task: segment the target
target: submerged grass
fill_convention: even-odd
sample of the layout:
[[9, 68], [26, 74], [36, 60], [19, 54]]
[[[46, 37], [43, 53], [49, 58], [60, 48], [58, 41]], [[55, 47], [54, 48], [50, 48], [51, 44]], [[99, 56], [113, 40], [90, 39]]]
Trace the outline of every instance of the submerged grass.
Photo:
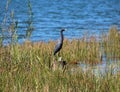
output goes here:
[[[90, 69], [86, 72], [82, 72], [82, 70], [71, 72], [70, 68], [66, 68], [65, 72], [61, 71], [58, 67], [55, 71], [52, 70], [52, 66], [51, 66], [54, 61], [53, 50], [56, 42], [54, 41], [50, 41], [47, 43], [43, 42], [33, 43], [27, 41], [23, 44], [12, 44], [8, 46], [1, 46], [0, 49], [0, 92], [53, 92], [120, 92], [120, 73], [114, 74], [110, 73], [112, 72], [107, 72], [105, 76], [95, 76]], [[103, 35], [100, 43], [93, 35], [88, 41], [85, 37], [83, 39], [79, 39], [79, 40], [74, 39], [70, 41], [66, 39], [64, 40], [64, 44], [62, 49], [60, 52], [60, 54], [67, 63], [74, 62], [88, 63], [94, 65], [92, 64], [102, 63], [102, 57], [104, 52], [108, 59], [108, 62], [111, 58], [114, 62], [114, 59], [120, 60], [120, 34], [117, 28], [116, 27], [112, 27], [107, 35]], [[102, 50], [101, 47], [101, 43], [102, 45]]]

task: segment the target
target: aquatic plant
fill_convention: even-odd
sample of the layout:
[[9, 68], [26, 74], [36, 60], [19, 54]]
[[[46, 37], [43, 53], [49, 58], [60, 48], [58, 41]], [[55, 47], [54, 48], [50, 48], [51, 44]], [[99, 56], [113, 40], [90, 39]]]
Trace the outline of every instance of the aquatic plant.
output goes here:
[[[86, 34], [83, 38], [79, 39], [73, 39], [71, 40], [65, 39], [62, 50], [60, 51], [60, 55], [67, 63], [67, 65], [65, 71], [61, 70], [58, 66], [54, 71], [52, 65], [54, 61], [53, 51], [53, 47], [54, 47], [56, 42], [55, 41], [43, 42], [36, 42], [34, 43], [27, 40], [22, 44], [17, 43], [18, 38], [17, 31], [17, 24], [18, 24], [14, 19], [14, 11], [11, 11], [11, 17], [12, 21], [9, 25], [8, 29], [10, 34], [11, 42], [10, 44], [5, 46], [3, 45], [4, 37], [5, 37], [4, 33], [6, 29], [6, 26], [4, 27], [1, 25], [2, 34], [0, 34], [0, 92], [54, 92], [106, 92], [120, 92], [120, 72], [115, 73], [117, 74], [112, 73], [113, 66], [105, 75], [100, 74], [99, 72], [99, 76], [95, 76], [91, 68], [85, 68], [88, 70], [84, 73], [81, 66], [75, 66], [76, 69], [72, 68], [77, 62], [80, 63], [84, 63], [92, 65], [102, 63], [102, 57], [104, 54], [107, 58], [107, 62], [112, 59], [114, 61], [115, 59], [120, 60], [120, 34], [119, 30], [115, 27], [112, 27], [107, 34], [101, 36], [100, 41], [96, 39], [95, 35], [91, 36], [88, 40]], [[32, 22], [30, 21], [28, 28], [28, 33], [26, 34], [29, 38], [32, 31], [31, 32], [32, 26]], [[28, 0], [28, 4], [30, 17], [29, 17], [31, 21], [32, 19], [32, 11], [31, 7], [30, 0]], [[6, 7], [6, 11], [7, 10], [10, 2], [10, 0], [8, 0]], [[7, 17], [8, 16], [5, 16], [3, 24], [5, 25]], [[58, 56], [55, 57], [58, 58]]]
[[[24, 42], [26, 43], [20, 44], [16, 43], [16, 44], [5, 46], [0, 47], [0, 90], [1, 92], [12, 91], [40, 91], [47, 92], [51, 91], [54, 92], [59, 91], [57, 92], [70, 91], [78, 91], [76, 92], [83, 91], [87, 92], [100, 91], [106, 91], [119, 92], [120, 90], [120, 78], [119, 72], [113, 75], [112, 70], [111, 70], [104, 75], [98, 74], [101, 76], [95, 76], [90, 68], [85, 72], [83, 72], [81, 67], [80, 67], [74, 71], [72, 69], [69, 65], [73, 63], [70, 62], [75, 62], [77, 61], [81, 63], [85, 63], [92, 64], [101, 63], [101, 61], [99, 62], [96, 60], [100, 60], [99, 54], [101, 53], [100, 44], [103, 44], [103, 46], [105, 53], [107, 57], [111, 55], [112, 56], [113, 54], [110, 54], [114, 52], [114, 56], [115, 55], [120, 54], [116, 51], [119, 51], [118, 45], [118, 41], [116, 42], [117, 41], [114, 42], [113, 40], [117, 39], [118, 40], [116, 29], [111, 29], [108, 35], [106, 35], [107, 40], [101, 40], [102, 42], [97, 41], [95, 37], [93, 35], [89, 40], [85, 40], [85, 38], [76, 40], [77, 39], [74, 39], [70, 41], [67, 39], [65, 39], [63, 47], [61, 51], [60, 50], [60, 54], [63, 58], [68, 64], [65, 71], [63, 72], [59, 67], [55, 70], [53, 72], [52, 65], [53, 61], [54, 63], [53, 48], [54, 47], [56, 42], [55, 41], [43, 42], [37, 42], [33, 43], [29, 41]], [[111, 43], [112, 40], [115, 47], [111, 47], [107, 46]], [[116, 37], [113, 39], [111, 38], [110, 33], [111, 35], [111, 30], [116, 32], [112, 33], [112, 37]]]
[[105, 54], [106, 54], [108, 59], [114, 59], [112, 60], [119, 59], [120, 59], [120, 33], [117, 27], [115, 26], [114, 26], [110, 28], [109, 33], [105, 36], [104, 36], [103, 40], [104, 38], [103, 43], [104, 41], [104, 48]]

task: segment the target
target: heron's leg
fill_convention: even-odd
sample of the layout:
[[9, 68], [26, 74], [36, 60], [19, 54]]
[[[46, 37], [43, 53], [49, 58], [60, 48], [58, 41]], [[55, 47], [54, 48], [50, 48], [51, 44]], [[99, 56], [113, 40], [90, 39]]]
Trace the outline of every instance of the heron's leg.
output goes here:
[[59, 57], [60, 56], [60, 52], [59, 51], [57, 56]]
[[57, 57], [55, 56], [53, 56], [53, 61], [51, 65], [51, 69], [54, 70], [56, 70], [57, 61], [56, 63], [57, 60]]
[[58, 56], [59, 58], [61, 53], [59, 52], [58, 52]]

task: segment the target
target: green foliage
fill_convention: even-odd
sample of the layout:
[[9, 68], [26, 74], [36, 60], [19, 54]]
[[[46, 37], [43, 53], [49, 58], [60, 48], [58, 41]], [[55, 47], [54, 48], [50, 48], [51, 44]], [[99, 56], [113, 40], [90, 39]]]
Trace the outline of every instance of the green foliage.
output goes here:
[[[114, 52], [114, 55], [117, 55], [119, 48], [117, 47], [119, 42], [116, 40], [120, 40], [119, 39], [117, 35], [119, 35], [119, 32], [115, 31], [118, 29], [111, 29], [108, 35], [106, 35], [106, 38], [102, 38], [101, 42], [97, 41], [94, 36], [91, 37], [89, 41], [85, 42], [87, 41], [83, 39], [76, 40], [74, 38], [72, 41], [66, 40], [65, 39], [63, 47], [59, 54], [63, 57], [63, 59], [67, 61], [68, 65], [65, 71], [61, 70], [58, 66], [54, 71], [52, 65], [54, 61], [53, 50], [54, 45], [55, 47], [55, 42], [51, 41], [47, 43], [44, 42], [32, 43], [28, 41], [21, 45], [17, 44], [18, 43], [7, 46], [1, 47], [0, 50], [0, 91], [3, 92], [9, 91], [12, 92], [20, 91], [22, 92], [26, 91], [39, 92], [80, 92], [78, 91], [85, 92], [115, 92], [119, 92], [120, 90], [120, 76], [119, 72], [115, 74], [111, 74], [111, 70], [104, 75], [96, 76], [93, 74], [91, 69], [88, 69], [88, 71], [84, 72], [81, 70], [81, 66], [74, 71], [72, 71], [70, 66], [71, 62], [78, 61], [91, 64], [102, 63], [96, 60], [100, 60], [99, 54], [102, 52], [100, 48], [100, 44], [102, 44], [104, 52], [106, 53], [106, 56], [113, 55], [112, 53]], [[110, 43], [114, 43], [113, 48], [109, 47]], [[116, 37], [111, 39], [110, 35], [112, 31], [112, 37]]]
[[[117, 59], [118, 60], [120, 60], [120, 34], [119, 30], [115, 27], [112, 27], [109, 32], [109, 33], [105, 35], [103, 34], [101, 39], [98, 42], [95, 36], [91, 36], [88, 41], [86, 36], [81, 39], [78, 40], [74, 39], [70, 41], [66, 39], [65, 38], [62, 50], [60, 52], [60, 56], [64, 57], [63, 58], [68, 64], [64, 72], [57, 66], [55, 70], [53, 68], [53, 64], [55, 60], [55, 58], [53, 55], [53, 47], [55, 46], [55, 42], [54, 41], [50, 41], [47, 43], [43, 42], [33, 43], [27, 41], [23, 44], [18, 44], [18, 37], [17, 33], [18, 21], [14, 21], [14, 11], [12, 10], [10, 15], [12, 21], [7, 27], [6, 25], [7, 19], [7, 15], [4, 16], [3, 22], [1, 26], [0, 25], [0, 30], [2, 30], [2, 33], [0, 35], [0, 92], [120, 92], [120, 72], [113, 74], [110, 71], [105, 74], [105, 76], [96, 76], [93, 74], [91, 69], [85, 72], [82, 71], [81, 67], [77, 68], [74, 72], [69, 64], [73, 64], [79, 61], [81, 63], [87, 63], [92, 65], [102, 63], [102, 57], [104, 53], [107, 57], [107, 61], [106, 62], [112, 59], [113, 61]], [[28, 28], [26, 32], [26, 36], [28, 41], [29, 39], [33, 29], [32, 20], [32, 6], [30, 2], [30, 0], [28, 0]], [[4, 32], [6, 32], [7, 30], [9, 34], [10, 32], [11, 44], [7, 46], [3, 46], [3, 42], [5, 37]], [[8, 12], [8, 8], [11, 0], [7, 0], [6, 9], [6, 13]], [[58, 56], [55, 57], [58, 58]]]
[[118, 29], [116, 29], [118, 28], [114, 26], [110, 28], [112, 29], [109, 30], [108, 36], [107, 34], [104, 38], [103, 36], [103, 41], [104, 45], [103, 43], [104, 47], [104, 50], [106, 54], [108, 59], [114, 59], [112, 60], [117, 59], [119, 60], [120, 58], [120, 33]]
[[[12, 1], [11, 0], [7, 0], [6, 3], [5, 9], [5, 13], [4, 16], [3, 21], [0, 25], [0, 31], [1, 29], [0, 38], [0, 47], [1, 47], [5, 39], [6, 40], [11, 40], [7, 43], [13, 44], [17, 44], [18, 40], [18, 35], [19, 37], [18, 32], [18, 23], [19, 23], [14, 17], [15, 13], [14, 15], [14, 9], [10, 10], [9, 9], [10, 4]], [[30, 37], [32, 33], [33, 29], [33, 22], [32, 24], [33, 20], [32, 6], [30, 0], [28, 0], [28, 11], [25, 11], [29, 13], [28, 14], [27, 27], [26, 34], [23, 36], [27, 39], [25, 40], [29, 40]]]

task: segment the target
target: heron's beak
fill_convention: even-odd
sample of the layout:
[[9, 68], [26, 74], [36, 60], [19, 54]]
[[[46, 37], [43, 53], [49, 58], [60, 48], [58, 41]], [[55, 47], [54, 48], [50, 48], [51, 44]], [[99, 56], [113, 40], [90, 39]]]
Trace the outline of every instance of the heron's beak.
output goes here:
[[69, 29], [66, 28], [63, 30], [67, 31]]

